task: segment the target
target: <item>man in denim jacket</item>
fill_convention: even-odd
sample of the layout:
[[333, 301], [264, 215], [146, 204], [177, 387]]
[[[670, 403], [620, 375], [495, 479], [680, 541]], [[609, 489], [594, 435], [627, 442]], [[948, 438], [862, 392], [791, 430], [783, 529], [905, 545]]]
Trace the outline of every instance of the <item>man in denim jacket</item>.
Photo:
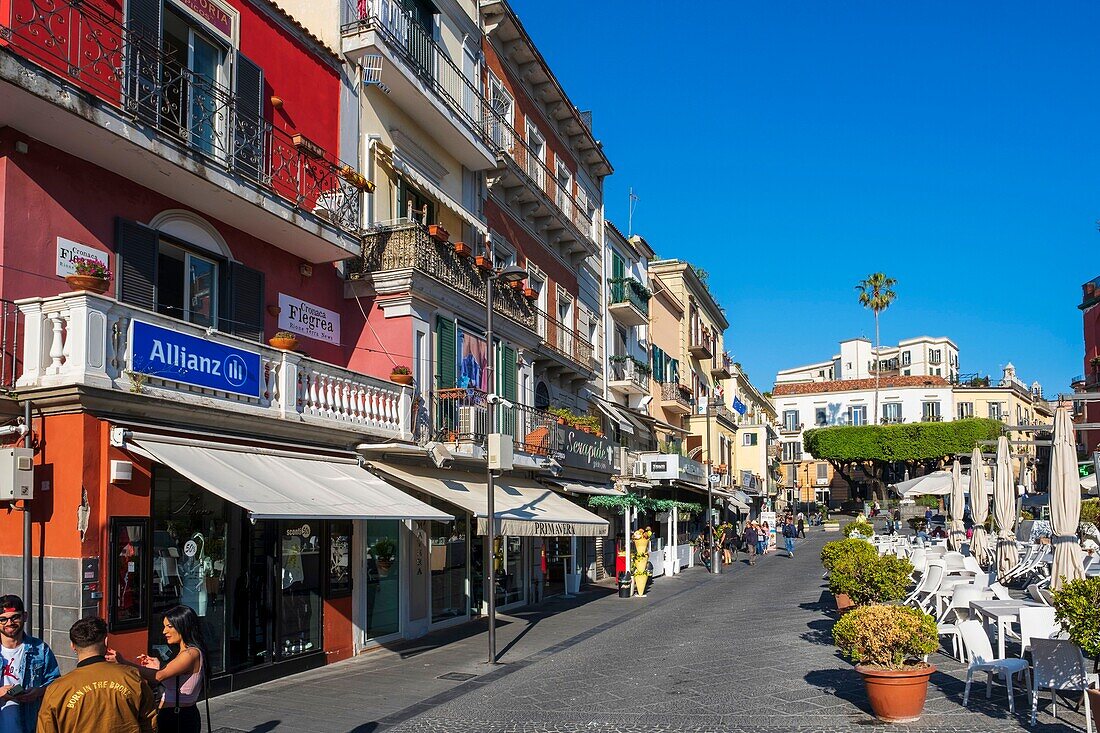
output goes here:
[[[52, 651], [46, 643], [23, 632], [27, 616], [22, 599], [14, 595], [0, 596], [0, 651], [3, 657], [3, 668], [0, 680], [0, 733], [34, 733], [42, 696], [46, 687], [60, 676], [58, 664]], [[24, 688], [21, 694], [10, 696], [9, 691], [16, 683]]]

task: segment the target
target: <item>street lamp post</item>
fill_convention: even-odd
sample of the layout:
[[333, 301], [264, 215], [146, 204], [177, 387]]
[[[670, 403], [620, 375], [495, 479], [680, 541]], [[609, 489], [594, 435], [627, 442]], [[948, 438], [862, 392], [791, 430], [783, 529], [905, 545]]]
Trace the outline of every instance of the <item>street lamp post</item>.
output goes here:
[[[487, 591], [488, 615], [489, 664], [497, 664], [496, 637], [495, 557], [494, 546], [496, 535], [495, 508], [495, 489], [492, 462], [487, 454], [486, 478], [487, 482], [487, 522], [488, 526], [486, 548], [488, 571], [488, 587]], [[492, 391], [495, 377], [495, 351], [493, 347], [493, 291], [495, 282], [509, 283], [521, 281], [528, 276], [526, 270], [515, 265], [510, 265], [488, 275], [486, 283], [486, 341], [489, 360], [486, 382], [487, 391]], [[488, 436], [495, 432], [495, 405], [487, 402], [487, 437], [486, 446], [488, 450]]]
[[718, 565], [719, 559], [718, 549], [715, 545], [715, 532], [713, 512], [713, 463], [711, 451], [711, 410], [712, 396], [708, 394], [706, 398], [706, 408], [705, 417], [707, 446], [706, 450], [707, 460], [707, 486], [708, 508], [707, 518], [708, 536], [708, 542], [711, 549], [711, 571], [714, 575], [719, 573]]

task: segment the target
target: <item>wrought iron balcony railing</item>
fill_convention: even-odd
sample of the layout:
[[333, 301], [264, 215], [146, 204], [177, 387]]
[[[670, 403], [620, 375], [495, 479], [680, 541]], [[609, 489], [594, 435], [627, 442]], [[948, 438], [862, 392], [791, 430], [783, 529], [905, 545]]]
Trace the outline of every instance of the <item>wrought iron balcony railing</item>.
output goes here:
[[611, 303], [615, 304], [628, 302], [645, 315], [649, 314], [649, 300], [651, 295], [644, 285], [634, 278], [623, 278], [610, 280], [611, 290]]
[[690, 388], [685, 385], [675, 382], [665, 382], [661, 384], [661, 397], [662, 401], [673, 402], [689, 410], [695, 402]]
[[546, 457], [553, 450], [557, 419], [549, 412], [519, 403], [508, 406], [501, 404], [489, 405], [485, 391], [469, 388], [436, 389], [430, 396], [430, 413], [431, 435], [429, 439], [452, 443], [461, 442], [484, 444], [488, 430], [488, 410], [494, 409], [495, 430], [513, 437], [514, 451]]
[[621, 358], [612, 356], [609, 362], [609, 382], [628, 382], [643, 392], [648, 392], [651, 371], [646, 363], [629, 357]]
[[[418, 223], [410, 222], [376, 227], [364, 236], [361, 258], [349, 269], [349, 277], [358, 279], [371, 272], [410, 268], [418, 270], [446, 286], [464, 294], [483, 305], [487, 299], [488, 273], [477, 266], [472, 258], [459, 256], [451, 243], [438, 241], [431, 237], [426, 227]], [[494, 310], [532, 331], [536, 330], [536, 310], [518, 290], [494, 284]]]
[[545, 345], [552, 350], [568, 358], [580, 366], [586, 371], [592, 371], [592, 363], [593, 345], [577, 331], [540, 309], [535, 308], [538, 324], [538, 332]]
[[24, 58], [113, 107], [199, 158], [286, 200], [304, 212], [347, 232], [358, 236], [361, 223], [362, 182], [353, 169], [314, 143], [278, 128], [240, 104], [231, 90], [186, 66], [186, 61], [163, 49], [140, 32], [83, 0], [13, 0], [0, 6], [7, 9], [7, 16], [0, 16], [0, 48]]

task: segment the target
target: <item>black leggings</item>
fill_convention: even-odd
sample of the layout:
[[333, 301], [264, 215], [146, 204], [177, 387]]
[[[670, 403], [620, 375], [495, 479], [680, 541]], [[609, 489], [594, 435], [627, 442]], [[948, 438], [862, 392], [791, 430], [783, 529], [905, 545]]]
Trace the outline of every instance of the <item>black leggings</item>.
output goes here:
[[197, 707], [193, 705], [179, 708], [178, 715], [172, 706], [160, 708], [157, 716], [158, 728], [158, 733], [200, 733], [202, 727], [200, 714]]

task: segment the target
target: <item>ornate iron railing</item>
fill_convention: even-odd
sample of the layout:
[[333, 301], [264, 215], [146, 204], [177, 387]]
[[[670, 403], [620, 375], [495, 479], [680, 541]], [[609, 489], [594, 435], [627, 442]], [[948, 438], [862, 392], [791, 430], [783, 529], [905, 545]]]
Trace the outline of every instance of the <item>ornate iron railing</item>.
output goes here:
[[362, 181], [355, 177], [354, 170], [320, 147], [243, 109], [230, 89], [186, 67], [186, 63], [119, 19], [82, 0], [9, 0], [7, 17], [0, 17], [0, 45], [127, 114], [138, 123], [149, 126], [209, 164], [236, 175], [292, 203], [296, 207], [351, 234], [359, 235], [361, 221]]
[[538, 320], [538, 331], [545, 345], [552, 350], [574, 361], [586, 370], [591, 370], [591, 363], [593, 351], [593, 345], [579, 333], [556, 318], [539, 309], [535, 308]]
[[636, 278], [623, 278], [610, 280], [611, 290], [611, 304], [629, 303], [639, 310], [643, 314], [648, 315], [650, 294], [644, 286]]
[[[484, 305], [487, 297], [488, 273], [477, 266], [472, 258], [458, 255], [452, 243], [438, 241], [431, 237], [426, 227], [417, 222], [375, 227], [364, 236], [361, 258], [352, 264], [349, 273], [352, 278], [361, 278], [368, 273], [409, 268], [417, 270]], [[536, 312], [519, 290], [494, 284], [494, 311], [507, 317], [532, 331], [536, 330]]]
[[431, 439], [442, 442], [484, 444], [488, 430], [488, 410], [494, 410], [495, 431], [512, 436], [514, 451], [545, 456], [553, 450], [556, 419], [550, 412], [519, 403], [506, 406], [501, 404], [489, 405], [486, 392], [471, 388], [436, 389], [430, 396], [430, 422], [432, 426]]
[[648, 391], [650, 375], [650, 368], [646, 363], [630, 357], [622, 358], [612, 356], [609, 362], [609, 381], [616, 382], [628, 381], [643, 390]]
[[691, 394], [691, 390], [685, 385], [675, 382], [665, 382], [661, 384], [661, 397], [662, 401], [673, 401], [689, 409], [692, 407], [694, 400]]

